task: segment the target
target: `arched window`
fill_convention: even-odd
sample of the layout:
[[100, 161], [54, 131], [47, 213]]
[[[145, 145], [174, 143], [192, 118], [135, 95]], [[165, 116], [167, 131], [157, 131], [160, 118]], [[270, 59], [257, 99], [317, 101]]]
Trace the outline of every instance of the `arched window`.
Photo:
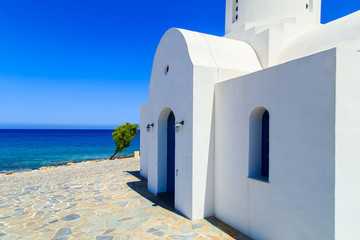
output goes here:
[[249, 177], [259, 180], [267, 182], [269, 181], [269, 140], [270, 134], [269, 130], [270, 126], [270, 116], [268, 110], [263, 107], [256, 107], [252, 112], [250, 116], [249, 137]]
[[308, 3], [306, 3], [306, 8], [311, 14], [313, 11], [313, 0], [308, 0]]
[[262, 118], [262, 130], [261, 149], [261, 176], [264, 177], [269, 177], [269, 113], [267, 110], [263, 113]]

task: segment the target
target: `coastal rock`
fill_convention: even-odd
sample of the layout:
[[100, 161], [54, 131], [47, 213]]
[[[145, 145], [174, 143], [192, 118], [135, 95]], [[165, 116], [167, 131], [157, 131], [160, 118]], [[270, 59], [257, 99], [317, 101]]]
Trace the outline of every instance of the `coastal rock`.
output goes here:
[[87, 161], [90, 162], [100, 162], [102, 160], [94, 160], [92, 161]]
[[54, 166], [48, 166], [46, 167], [42, 167], [37, 170], [43, 170], [55, 168]]
[[129, 158], [133, 158], [134, 156], [134, 154], [130, 154], [132, 155], [127, 155], [115, 157], [114, 158], [113, 160], [120, 159]]

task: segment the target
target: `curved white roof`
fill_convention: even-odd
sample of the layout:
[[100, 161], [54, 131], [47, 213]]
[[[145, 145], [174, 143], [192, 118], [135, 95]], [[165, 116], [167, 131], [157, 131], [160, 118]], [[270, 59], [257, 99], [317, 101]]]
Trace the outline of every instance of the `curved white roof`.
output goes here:
[[236, 70], [245, 74], [257, 71], [262, 69], [261, 65], [255, 51], [249, 44], [242, 41], [235, 40], [191, 31], [180, 29], [171, 29], [163, 36], [165, 37], [173, 31], [179, 31], [183, 36], [188, 48], [189, 55], [194, 65], [213, 66], [223, 69]]

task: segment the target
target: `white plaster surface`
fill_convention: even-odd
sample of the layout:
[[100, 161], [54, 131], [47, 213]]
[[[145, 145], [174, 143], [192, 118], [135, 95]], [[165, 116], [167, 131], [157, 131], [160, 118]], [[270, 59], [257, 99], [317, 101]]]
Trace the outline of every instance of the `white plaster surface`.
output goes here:
[[[227, 0], [226, 15], [226, 34], [223, 38], [180, 29], [169, 29], [162, 38], [155, 55], [149, 89], [149, 102], [141, 107], [141, 174], [148, 178], [148, 188], [155, 194], [166, 191], [167, 157], [167, 117], [172, 110], [177, 120], [185, 123], [176, 135], [175, 168], [178, 172], [175, 182], [175, 208], [191, 219], [197, 219], [213, 215], [253, 238], [267, 240], [296, 239], [360, 239], [360, 194], [357, 190], [360, 183], [356, 177], [360, 171], [359, 151], [360, 137], [359, 89], [360, 37], [360, 11], [325, 25], [320, 24], [321, 0], [289, 0], [259, 1], [239, 0], [239, 20], [233, 23], [233, 1]], [[268, 109], [270, 116], [270, 162], [268, 182], [258, 180], [249, 170], [249, 120], [251, 112], [258, 107]], [[150, 122], [155, 124], [148, 134], [145, 128]], [[165, 66], [169, 66], [169, 73], [164, 73]]]
[[[330, 50], [319, 54], [274, 67], [269, 69], [217, 84], [215, 90], [216, 99], [215, 134], [216, 138], [215, 155], [215, 216], [255, 239], [334, 239], [334, 208], [335, 160], [334, 151], [335, 137], [334, 133], [335, 115], [335, 78], [336, 50]], [[270, 113], [270, 151], [269, 184], [248, 180], [249, 146], [249, 118], [252, 111], [259, 106], [264, 106]]]
[[[154, 122], [154, 127], [151, 133], [153, 140], [146, 145], [149, 153], [148, 164], [148, 183], [150, 191], [156, 194], [166, 190], [166, 184], [167, 154], [166, 133], [167, 129], [166, 120], [171, 110], [173, 111], [177, 120], [182, 120], [186, 123], [180, 133], [176, 134], [175, 163], [175, 168], [180, 171], [175, 181], [175, 205], [178, 210], [191, 217], [192, 213], [192, 163], [191, 159], [192, 151], [192, 111], [193, 105], [192, 88], [193, 90], [192, 77], [193, 67], [188, 52], [188, 47], [181, 32], [174, 29], [171, 30], [162, 38], [155, 56], [152, 74], [149, 89], [149, 98], [148, 111], [152, 114], [148, 116], [148, 122]], [[169, 72], [165, 75], [164, 68], [167, 63], [169, 66]]]
[[335, 130], [336, 138], [335, 158], [336, 162], [335, 181], [335, 235], [336, 239], [356, 239], [360, 238], [360, 194], [359, 189], [360, 183], [358, 178], [360, 169], [360, 150], [359, 146], [360, 140], [360, 113], [359, 111], [360, 97], [359, 91], [360, 87], [360, 71], [359, 67], [360, 59], [360, 53], [341, 49], [337, 50], [337, 64], [336, 97], [336, 126]]
[[339, 47], [351, 50], [358, 51], [360, 50], [360, 11], [359, 11], [316, 28], [308, 32], [299, 35], [290, 40], [284, 45], [280, 51], [279, 57], [277, 61], [279, 63], [285, 62], [329, 49], [336, 47]]
[[[146, 134], [146, 127], [147, 125], [152, 123], [153, 122], [148, 122], [149, 117], [148, 116], [148, 104], [144, 104], [140, 106], [141, 115], [140, 116], [140, 153], [141, 157], [145, 159], [149, 159], [151, 157], [149, 153], [149, 148], [143, 146], [146, 146], [151, 142], [153, 141], [152, 136], [154, 136], [150, 134]], [[147, 160], [145, 161], [140, 161], [140, 173], [142, 177], [148, 178], [148, 162]], [[153, 128], [150, 130], [153, 131]]]
[[[237, 4], [234, 0], [226, 0], [225, 37], [246, 42], [254, 48], [259, 58], [261, 63], [264, 68], [279, 64], [278, 59], [281, 50], [284, 45], [300, 34], [309, 32], [313, 29], [321, 27], [320, 20], [321, 0], [271, 0], [273, 1], [263, 0], [252, 1], [246, 0], [239, 0]], [[233, 23], [233, 12], [234, 6], [238, 6], [238, 20]]]
[[[153, 69], [149, 89], [149, 103], [141, 108], [142, 130], [149, 123], [155, 122], [155, 126], [150, 133], [142, 131], [145, 135], [141, 141], [141, 150], [146, 156], [142, 155], [142, 161], [147, 161], [149, 190], [156, 194], [166, 191], [166, 120], [170, 110], [174, 112], [176, 120], [185, 122], [181, 129], [180, 133], [176, 134], [175, 165], [178, 172], [175, 183], [175, 207], [191, 219], [197, 219], [213, 215], [213, 141], [213, 120], [214, 84], [238, 76], [244, 75], [262, 69], [255, 52], [247, 43], [237, 41], [179, 29], [170, 29], [161, 40], [154, 59]], [[167, 63], [170, 71], [165, 75], [164, 68]], [[140, 166], [146, 166], [145, 162]]]

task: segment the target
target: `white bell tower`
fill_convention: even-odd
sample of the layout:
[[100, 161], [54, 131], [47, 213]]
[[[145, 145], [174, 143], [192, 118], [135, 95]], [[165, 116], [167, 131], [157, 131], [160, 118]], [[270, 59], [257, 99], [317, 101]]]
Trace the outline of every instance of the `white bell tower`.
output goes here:
[[266, 67], [273, 65], [277, 56], [277, 51], [287, 40], [293, 36], [310, 30], [320, 25], [321, 7], [321, 0], [226, 0], [225, 37], [244, 41], [249, 43], [256, 51], [263, 66]]
[[292, 18], [298, 18], [309, 23], [320, 23], [321, 5], [321, 0], [226, 0], [226, 28], [225, 32], [228, 33], [240, 26], [245, 24], [249, 24], [259, 22], [273, 21], [278, 20]]

